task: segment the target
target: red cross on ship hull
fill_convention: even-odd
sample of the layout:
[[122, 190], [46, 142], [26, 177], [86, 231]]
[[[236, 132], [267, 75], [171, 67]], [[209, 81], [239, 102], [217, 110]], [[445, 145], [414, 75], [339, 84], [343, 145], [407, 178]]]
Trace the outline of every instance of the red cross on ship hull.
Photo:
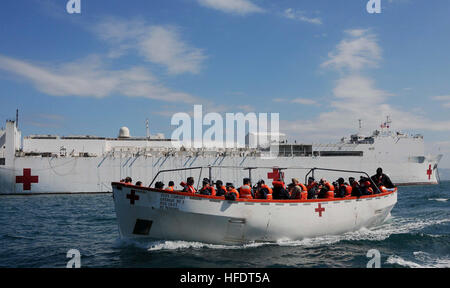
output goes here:
[[29, 168], [24, 168], [23, 171], [23, 176], [16, 176], [16, 183], [19, 184], [19, 183], [23, 184], [23, 190], [26, 191], [30, 191], [31, 189], [31, 184], [34, 183], [39, 183], [39, 177], [37, 176], [32, 176], [31, 173], [31, 169]]
[[318, 205], [318, 208], [315, 209], [315, 212], [319, 213], [319, 217], [322, 217], [322, 214], [325, 210], [325, 208], [321, 206], [320, 202]]
[[140, 197], [137, 194], [136, 196], [136, 191], [131, 189], [130, 194], [126, 194], [126, 198], [130, 200], [130, 205], [134, 205], [135, 203], [135, 201], [139, 200]]
[[429, 170], [428, 168], [427, 173], [429, 180], [431, 180], [431, 176], [433, 171], [431, 168], [431, 163], [429, 166]]

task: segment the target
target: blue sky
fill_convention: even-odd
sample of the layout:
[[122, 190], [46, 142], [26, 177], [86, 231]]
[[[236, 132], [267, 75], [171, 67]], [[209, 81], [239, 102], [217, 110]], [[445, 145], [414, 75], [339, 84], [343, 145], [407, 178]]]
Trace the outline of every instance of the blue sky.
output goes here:
[[[412, 0], [381, 0], [382, 14], [369, 14], [366, 10], [367, 0], [326, 1], [250, 0], [168, 0], [164, 1], [82, 0], [82, 15], [66, 13], [66, 0], [4, 0], [0, 12], [0, 119], [14, 118], [16, 108], [20, 108], [21, 126], [24, 134], [94, 134], [104, 136], [115, 136], [121, 126], [128, 126], [134, 136], [145, 136], [145, 119], [149, 117], [152, 133], [161, 132], [169, 136], [174, 128], [170, 126], [171, 116], [177, 112], [193, 112], [192, 104], [204, 104], [205, 112], [280, 112], [281, 131], [300, 141], [333, 142], [357, 130], [357, 119], [363, 119], [363, 129], [370, 132], [381, 124], [387, 115], [391, 116], [394, 129], [424, 134], [429, 152], [450, 153], [450, 16], [450, 2], [445, 0], [426, 1]], [[450, 167], [450, 160], [445, 157], [441, 166]]]

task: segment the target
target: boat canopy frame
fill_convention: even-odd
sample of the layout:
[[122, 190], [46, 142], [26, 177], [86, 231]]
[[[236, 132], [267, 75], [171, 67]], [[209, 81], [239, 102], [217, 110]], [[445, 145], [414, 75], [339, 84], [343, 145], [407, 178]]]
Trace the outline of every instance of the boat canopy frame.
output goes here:
[[189, 167], [159, 170], [152, 180], [149, 187], [151, 187], [160, 174], [163, 173], [181, 171], [196, 170], [200, 170], [199, 177], [197, 183], [197, 190], [198, 190], [201, 180], [203, 169], [208, 169], [209, 177], [210, 182], [212, 178], [212, 168], [229, 169], [237, 169], [248, 170], [249, 175], [248, 177], [252, 183], [252, 170], [261, 169], [267, 169], [278, 170], [279, 175], [281, 175], [281, 180], [284, 181], [284, 177], [282, 171], [291, 169], [304, 170], [309, 170], [305, 176], [305, 186], [307, 183], [308, 178], [310, 174], [314, 178], [315, 171], [327, 171], [347, 173], [360, 174], [365, 175], [367, 178], [377, 190], [380, 193], [382, 193], [378, 186], [375, 184], [371, 178], [366, 172], [362, 171], [348, 170], [328, 168], [323, 168], [315, 167], [311, 168], [301, 167], [279, 167], [275, 166], [265, 167], [253, 167], [231, 166], [216, 166], [210, 165], [206, 166]]

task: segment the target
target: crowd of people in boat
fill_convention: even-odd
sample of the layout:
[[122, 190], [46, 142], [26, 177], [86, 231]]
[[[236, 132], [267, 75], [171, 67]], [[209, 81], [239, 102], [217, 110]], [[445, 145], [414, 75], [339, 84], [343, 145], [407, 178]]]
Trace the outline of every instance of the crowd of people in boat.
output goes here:
[[[234, 183], [228, 183], [224, 184], [221, 180], [217, 180], [213, 183], [210, 179], [204, 178], [202, 182], [202, 187], [197, 191], [194, 187], [194, 177], [188, 177], [186, 181], [179, 184], [183, 187], [182, 192], [186, 193], [222, 197], [227, 200], [247, 199], [286, 200], [328, 199], [352, 197], [359, 197], [387, 192], [387, 189], [395, 188], [395, 186], [387, 175], [383, 173], [382, 168], [378, 168], [376, 174], [369, 178], [361, 176], [358, 182], [354, 177], [349, 177], [347, 183], [344, 178], [340, 178], [331, 183], [322, 177], [319, 182], [310, 176], [306, 185], [302, 183], [296, 178], [292, 178], [290, 183], [286, 185], [282, 179], [272, 180], [272, 187], [269, 187], [264, 180], [260, 180], [253, 186], [249, 178], [244, 178], [242, 186], [236, 189]], [[175, 191], [175, 183], [171, 180], [166, 187], [164, 183], [160, 181], [155, 183], [154, 188], [169, 191]], [[127, 184], [132, 184], [132, 179], [128, 177], [120, 181]], [[138, 181], [135, 186], [142, 186], [142, 182]]]

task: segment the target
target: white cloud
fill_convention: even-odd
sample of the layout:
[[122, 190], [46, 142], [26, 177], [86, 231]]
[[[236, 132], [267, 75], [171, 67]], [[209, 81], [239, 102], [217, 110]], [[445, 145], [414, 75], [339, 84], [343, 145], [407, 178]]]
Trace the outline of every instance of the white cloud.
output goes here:
[[196, 0], [200, 5], [227, 13], [237, 14], [244, 15], [254, 13], [263, 13], [265, 10], [248, 0]]
[[287, 102], [296, 104], [309, 105], [319, 105], [317, 102], [317, 101], [311, 99], [305, 98], [296, 98], [292, 99], [282, 98], [275, 98], [271, 101], [278, 103]]
[[113, 58], [121, 57], [129, 51], [134, 50], [147, 61], [153, 63], [166, 67], [169, 74], [191, 73], [195, 74], [200, 72], [203, 62], [207, 57], [202, 49], [193, 47], [185, 42], [182, 38], [180, 29], [176, 27], [172, 26], [148, 25], [145, 21], [137, 20], [130, 20], [106, 19], [94, 27], [93, 31], [101, 38], [112, 44], [113, 48], [108, 55]]
[[322, 67], [330, 67], [338, 69], [345, 69], [355, 71], [370, 67], [377, 67], [378, 63], [381, 59], [381, 49], [378, 44], [376, 36], [367, 30], [362, 29], [346, 30], [345, 32], [347, 37], [340, 42], [336, 47], [336, 51], [329, 53], [328, 60], [321, 64]]
[[[335, 52], [329, 54], [329, 60], [323, 63], [322, 67], [332, 67], [341, 72], [333, 91], [333, 97], [328, 102], [327, 111], [320, 114], [313, 119], [289, 121], [281, 121], [282, 132], [292, 135], [300, 136], [301, 141], [315, 141], [322, 140], [335, 141], [343, 136], [358, 129], [358, 119], [362, 120], [364, 131], [369, 132], [379, 128], [386, 116], [391, 116], [393, 122], [391, 126], [395, 129], [404, 130], [412, 129], [422, 131], [450, 131], [450, 121], [434, 121], [421, 114], [400, 109], [388, 104], [393, 94], [387, 91], [377, 88], [375, 80], [361, 74], [363, 69], [377, 66], [382, 59], [381, 52], [376, 36], [363, 29], [345, 30], [345, 37], [337, 46]], [[432, 97], [437, 101], [446, 101], [450, 104], [450, 95]], [[277, 99], [282, 102], [287, 99]]]
[[320, 18], [316, 17], [314, 18], [305, 16], [305, 12], [300, 10], [295, 10], [291, 8], [287, 8], [283, 13], [283, 16], [288, 19], [300, 21], [318, 25], [320, 25], [322, 24], [322, 20]]
[[289, 102], [293, 103], [305, 105], [318, 105], [318, 104], [315, 100], [303, 98], [297, 98], [292, 100]]
[[54, 96], [74, 96], [103, 98], [117, 93], [131, 97], [143, 97], [163, 101], [193, 103], [196, 98], [186, 93], [173, 91], [163, 85], [146, 69], [139, 67], [133, 67], [129, 69], [119, 70], [111, 70], [106, 67], [98, 57], [90, 57], [82, 61], [67, 63], [53, 67], [45, 67], [0, 55], [0, 69], [15, 74], [32, 83], [41, 92]]
[[436, 96], [432, 97], [432, 100], [438, 101], [442, 103], [441, 105], [446, 108], [450, 108], [450, 95], [444, 95], [440, 96]]

